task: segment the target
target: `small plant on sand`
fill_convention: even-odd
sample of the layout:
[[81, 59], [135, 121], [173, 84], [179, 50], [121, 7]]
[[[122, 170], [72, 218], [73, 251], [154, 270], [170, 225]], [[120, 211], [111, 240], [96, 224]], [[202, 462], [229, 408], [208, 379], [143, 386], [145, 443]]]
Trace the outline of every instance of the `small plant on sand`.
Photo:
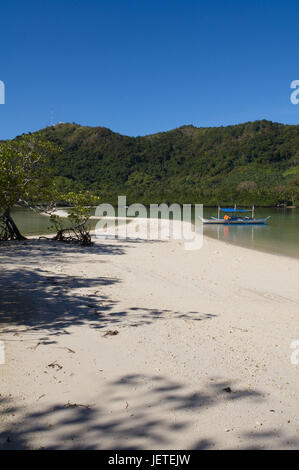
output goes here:
[[0, 143], [0, 235], [2, 240], [22, 240], [25, 238], [20, 232], [16, 224], [11, 215], [11, 209], [16, 205], [29, 208], [36, 211], [42, 211], [54, 205], [55, 196], [49, 164], [50, 157], [54, 154], [60, 151], [59, 147], [43, 140], [37, 135], [25, 135], [10, 142]]
[[[57, 233], [54, 240], [74, 242], [84, 245], [90, 245], [91, 241], [88, 224], [91, 213], [89, 206], [97, 203], [97, 198], [88, 193], [76, 192], [61, 193], [57, 186], [51, 167], [51, 158], [62, 151], [58, 146], [42, 139], [39, 135], [24, 135], [11, 142], [0, 143], [0, 241], [19, 240], [26, 239], [21, 233], [12, 216], [11, 211], [14, 206], [24, 207], [50, 216], [50, 220], [55, 226]], [[55, 215], [56, 201], [62, 201], [71, 207], [68, 219], [68, 228], [64, 228], [62, 219]]]
[[80, 192], [76, 193], [70, 192], [63, 197], [63, 201], [71, 207], [67, 219], [67, 228], [65, 225], [65, 219], [56, 214], [52, 214], [50, 218], [52, 225], [54, 226], [57, 233], [54, 240], [72, 243], [76, 243], [83, 246], [88, 246], [92, 245], [90, 231], [89, 220], [91, 216], [91, 206], [98, 204], [98, 198], [95, 196], [87, 192]]

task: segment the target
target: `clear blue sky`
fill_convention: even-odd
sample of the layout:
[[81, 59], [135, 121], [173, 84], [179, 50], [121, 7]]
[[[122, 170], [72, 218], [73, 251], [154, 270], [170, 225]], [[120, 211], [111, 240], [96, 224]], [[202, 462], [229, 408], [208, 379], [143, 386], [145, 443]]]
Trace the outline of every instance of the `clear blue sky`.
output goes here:
[[0, 105], [0, 138], [11, 138], [21, 133], [36, 130], [49, 125], [53, 108], [55, 122], [76, 122], [84, 125], [108, 127], [115, 131], [129, 135], [144, 135], [190, 123], [199, 126], [219, 126], [264, 118], [285, 123], [298, 124], [299, 107], [290, 103], [290, 82], [299, 78], [299, 4], [297, 0], [88, 0], [5, 0], [0, 3], [1, 28], [0, 33], [0, 79], [6, 83], [6, 105]]

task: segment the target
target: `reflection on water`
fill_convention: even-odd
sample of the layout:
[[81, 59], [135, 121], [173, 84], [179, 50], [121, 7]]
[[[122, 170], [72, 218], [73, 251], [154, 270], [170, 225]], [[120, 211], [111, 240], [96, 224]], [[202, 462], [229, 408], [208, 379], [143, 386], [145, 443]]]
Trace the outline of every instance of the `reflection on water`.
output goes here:
[[13, 208], [12, 215], [22, 234], [27, 236], [32, 235], [42, 235], [50, 233], [54, 233], [56, 231], [51, 226], [50, 222], [49, 217], [41, 215], [30, 210], [18, 208]]
[[[241, 246], [299, 258], [299, 209], [256, 209], [255, 216], [260, 219], [270, 214], [271, 218], [266, 226], [239, 226], [241, 225], [229, 226], [210, 225], [204, 227], [204, 234], [217, 239]], [[28, 235], [37, 235], [50, 233], [54, 233], [53, 227], [50, 227], [49, 218], [23, 209], [14, 209], [13, 214], [15, 219], [23, 234]], [[208, 217], [217, 215], [217, 209], [204, 208], [204, 217]], [[91, 227], [96, 225], [94, 220]]]
[[[232, 226], [227, 225], [223, 226], [215, 225], [204, 226], [204, 234], [233, 244], [270, 252], [299, 258], [299, 209], [266, 209], [256, 209], [255, 216], [258, 218], [263, 218], [270, 214], [271, 218], [267, 225], [245, 226], [240, 225]], [[204, 210], [205, 217], [215, 216], [215, 210], [210, 208]]]

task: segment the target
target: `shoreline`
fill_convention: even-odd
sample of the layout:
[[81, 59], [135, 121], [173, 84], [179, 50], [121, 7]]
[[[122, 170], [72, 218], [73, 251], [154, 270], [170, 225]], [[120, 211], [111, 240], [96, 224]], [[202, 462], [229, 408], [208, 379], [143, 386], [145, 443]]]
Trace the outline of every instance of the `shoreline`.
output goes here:
[[298, 315], [299, 296], [298, 291], [299, 263], [296, 259], [275, 256], [236, 246], [205, 237], [203, 248], [197, 252], [185, 252], [180, 241], [163, 242], [115, 240], [97, 241], [94, 247], [85, 249], [55, 242], [38, 241], [23, 247], [6, 246], [1, 252], [0, 299], [2, 323], [7, 323], [0, 337], [5, 340], [8, 362], [0, 367], [2, 387], [1, 395], [0, 448], [43, 448], [74, 449], [78, 448], [161, 449], [298, 448], [299, 413], [297, 403], [299, 368], [290, 362], [291, 342], [299, 338]]
[[[229, 241], [218, 239], [204, 232], [204, 225], [203, 228], [203, 237], [207, 237], [216, 241], [233, 246], [239, 247], [253, 251], [272, 255], [280, 257], [286, 257], [291, 259], [295, 259], [299, 260], [299, 256], [290, 255], [283, 253], [278, 252], [273, 249], [272, 250], [260, 247], [255, 247], [257, 246], [251, 247], [250, 245], [233, 243]], [[138, 218], [130, 217], [120, 217], [116, 216], [114, 217], [106, 216], [105, 219], [108, 220], [126, 220], [130, 221], [135, 220]], [[58, 209], [60, 210], [55, 211], [54, 214], [59, 216], [63, 218], [66, 218], [68, 214], [67, 211]], [[90, 220], [99, 220], [103, 219], [103, 217], [91, 216]], [[139, 218], [139, 220], [145, 221], [154, 220], [149, 218], [145, 219]], [[90, 231], [94, 235], [94, 229]], [[44, 214], [42, 215], [48, 216], [48, 214]], [[46, 235], [38, 235], [41, 236], [48, 236]], [[161, 220], [159, 219], [153, 219], [156, 220]], [[52, 234], [47, 234], [50, 235]]]

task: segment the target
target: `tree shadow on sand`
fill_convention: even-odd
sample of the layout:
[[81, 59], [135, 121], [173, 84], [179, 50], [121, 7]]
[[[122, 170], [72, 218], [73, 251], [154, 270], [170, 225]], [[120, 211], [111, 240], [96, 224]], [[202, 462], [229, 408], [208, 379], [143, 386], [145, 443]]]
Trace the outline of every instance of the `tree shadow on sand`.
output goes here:
[[[86, 324], [90, 327], [99, 329], [116, 326], [127, 326], [136, 327], [149, 324], [158, 320], [179, 318], [197, 321], [214, 318], [213, 314], [198, 312], [183, 312], [132, 306], [125, 310], [117, 309], [117, 302], [104, 294], [104, 288], [121, 282], [121, 279], [106, 277], [80, 277], [51, 271], [51, 264], [57, 265], [63, 265], [74, 260], [78, 263], [81, 254], [88, 260], [89, 253], [98, 255], [94, 262], [103, 262], [103, 255], [121, 255], [125, 253], [125, 245], [96, 245], [91, 248], [81, 248], [73, 245], [44, 241], [33, 241], [35, 242], [13, 243], [1, 248], [1, 262], [5, 264], [6, 270], [2, 269], [0, 273], [0, 323], [6, 327], [6, 332], [13, 331], [13, 327], [23, 327], [26, 331], [49, 330], [49, 334], [57, 335], [66, 333], [67, 327]], [[17, 269], [13, 266], [16, 260], [21, 267]], [[42, 268], [46, 256], [47, 269]]]
[[[28, 449], [32, 448], [63, 449], [144, 449], [178, 448], [181, 441], [186, 449], [213, 449], [218, 447], [217, 439], [207, 431], [199, 433], [197, 429], [203, 416], [207, 419], [207, 409], [216, 409], [219, 404], [230, 406], [242, 401], [253, 406], [264, 401], [263, 393], [241, 388], [233, 381], [214, 378], [213, 382], [204, 384], [194, 389], [160, 375], [132, 374], [108, 381], [99, 376], [99, 387], [101, 394], [91, 394], [89, 389], [85, 396], [93, 396], [92, 403], [76, 403], [76, 390], [71, 388], [62, 402], [47, 402], [47, 396], [35, 402], [31, 400], [30, 411], [16, 404], [13, 397], [0, 395], [1, 422], [0, 437], [0, 449]], [[7, 249], [6, 254], [1, 251], [1, 258], [5, 260], [7, 270], [0, 273], [0, 321], [7, 332], [28, 331], [36, 331], [43, 333], [47, 329], [47, 335], [54, 335], [69, 334], [68, 327], [81, 325], [101, 329], [117, 325], [136, 327], [165, 319], [179, 319], [197, 321], [213, 319], [213, 315], [199, 312], [175, 312], [165, 309], [140, 308], [133, 306], [125, 311], [118, 311], [116, 302], [101, 292], [105, 287], [120, 283], [120, 279], [103, 277], [87, 278], [52, 273], [42, 268], [44, 249], [38, 243], [31, 248], [31, 259], [28, 263], [27, 246]], [[266, 429], [260, 432], [244, 429], [241, 435], [244, 448], [270, 448], [299, 445], [296, 438], [287, 440], [282, 430]], [[54, 243], [52, 254], [46, 250], [47, 263], [65, 262], [64, 256], [78, 258], [78, 247], [62, 245], [56, 250]], [[105, 254], [122, 255], [124, 246], [114, 246], [105, 245]], [[24, 256], [24, 266], [18, 270], [14, 266], [14, 261]], [[188, 430], [192, 430], [188, 439], [184, 437]], [[104, 250], [99, 246], [99, 260]], [[52, 373], [59, 374], [57, 370]]]
[[[198, 427], [207, 410], [222, 404], [228, 407], [237, 401], [245, 401], [253, 406], [264, 401], [262, 392], [239, 388], [236, 383], [228, 380], [219, 380], [205, 385], [199, 390], [190, 390], [180, 383], [159, 375], [134, 374], [120, 377], [103, 385], [101, 395], [96, 398], [93, 403], [77, 403], [72, 401], [71, 396], [66, 397], [65, 403], [58, 403], [53, 406], [38, 404], [18, 421], [12, 417], [7, 421], [10, 422], [0, 434], [0, 449], [36, 449], [40, 448], [51, 449], [161, 449], [165, 448], [214, 449], [218, 447], [217, 440], [209, 434], [209, 430], [198, 432]], [[242, 433], [243, 442], [240, 448], [261, 448], [298, 445], [297, 439], [287, 440], [281, 431], [269, 429], [260, 433]], [[6, 419], [13, 415], [18, 416], [22, 410], [11, 407], [9, 401], [2, 398], [1, 408], [6, 415]], [[229, 387], [233, 390], [230, 395], [223, 390]], [[184, 436], [190, 431], [187, 440]]]
[[121, 282], [119, 279], [106, 277], [84, 278], [61, 274], [53, 274], [36, 267], [35, 270], [25, 269], [11, 270], [1, 273], [0, 280], [0, 323], [6, 327], [5, 332], [11, 331], [11, 327], [22, 326], [27, 330], [34, 331], [44, 329], [55, 335], [65, 333], [68, 327], [86, 324], [90, 327], [100, 329], [115, 326], [130, 326], [135, 327], [149, 324], [158, 320], [180, 318], [198, 321], [205, 319], [211, 319], [215, 315], [196, 312], [189, 312], [185, 313], [172, 311], [167, 309], [156, 309], [133, 307], [123, 310], [116, 310], [117, 302], [102, 294], [103, 287], [112, 285]]
[[121, 255], [125, 254], [126, 245], [122, 243], [116, 243], [112, 244], [108, 243], [102, 244], [96, 244], [90, 247], [82, 247], [74, 244], [45, 240], [28, 240], [23, 242], [18, 242], [14, 241], [10, 242], [0, 242], [0, 264], [12, 264], [17, 261], [17, 262], [22, 264], [23, 261], [26, 266], [35, 265], [38, 263], [48, 262], [59, 263], [69, 263], [77, 259], [81, 254], [86, 255]]
[[[48, 329], [51, 333], [62, 334], [70, 326], [88, 324], [95, 328], [104, 326], [93, 311], [96, 305], [103, 310], [108, 310], [114, 305], [112, 301], [97, 292], [101, 287], [116, 284], [120, 280], [106, 277], [92, 278], [83, 278], [60, 274], [53, 275], [37, 267], [34, 271], [25, 269], [11, 270], [0, 274], [0, 320], [3, 325], [10, 326], [24, 326], [26, 330]], [[94, 293], [84, 294], [80, 290], [94, 288]]]

